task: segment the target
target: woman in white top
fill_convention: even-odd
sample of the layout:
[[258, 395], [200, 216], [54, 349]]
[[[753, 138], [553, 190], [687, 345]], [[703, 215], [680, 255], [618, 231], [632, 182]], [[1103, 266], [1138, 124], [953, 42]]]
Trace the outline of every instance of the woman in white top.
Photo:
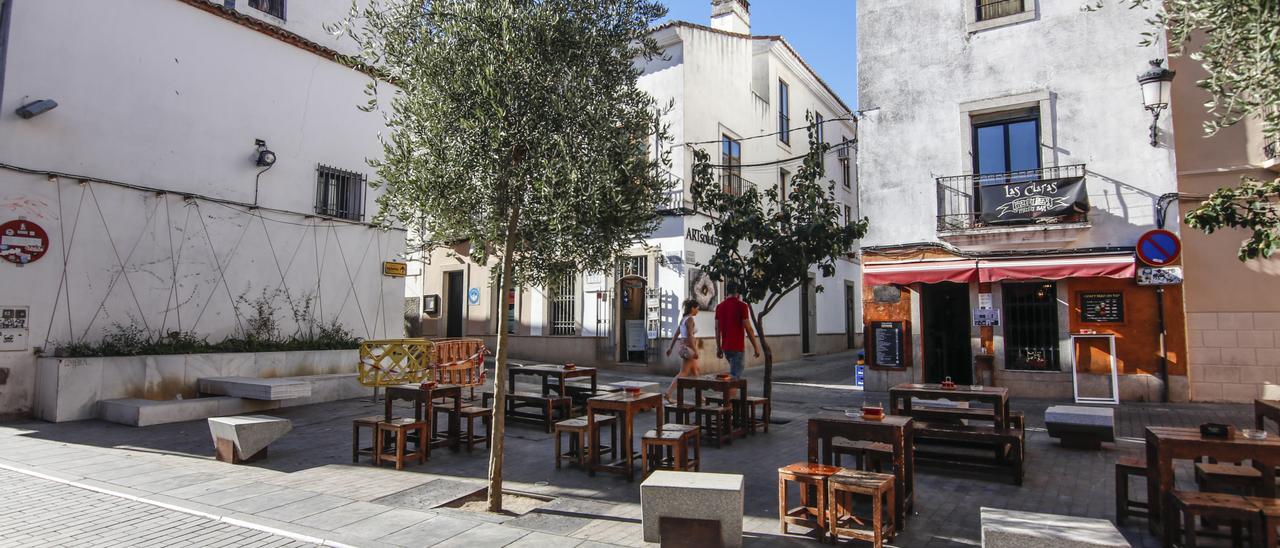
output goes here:
[[[699, 358], [694, 317], [698, 314], [699, 308], [696, 300], [690, 299], [683, 302], [683, 314], [676, 332], [665, 355], [670, 356], [678, 342], [681, 346], [679, 353], [683, 363], [677, 377], [695, 377], [699, 375]], [[676, 386], [677, 381], [673, 379], [665, 394], [666, 402], [672, 401], [672, 393]]]

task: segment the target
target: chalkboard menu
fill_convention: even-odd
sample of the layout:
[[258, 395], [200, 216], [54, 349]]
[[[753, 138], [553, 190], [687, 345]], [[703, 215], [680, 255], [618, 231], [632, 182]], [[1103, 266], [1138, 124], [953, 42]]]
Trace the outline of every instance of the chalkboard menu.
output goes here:
[[898, 321], [891, 321], [887, 322], [872, 322], [872, 356], [871, 365], [879, 367], [887, 367], [900, 368], [904, 366], [903, 356], [904, 344], [904, 322]]
[[1123, 293], [1118, 292], [1108, 292], [1104, 293], [1084, 293], [1080, 294], [1081, 322], [1100, 323], [1120, 323], [1124, 321]]

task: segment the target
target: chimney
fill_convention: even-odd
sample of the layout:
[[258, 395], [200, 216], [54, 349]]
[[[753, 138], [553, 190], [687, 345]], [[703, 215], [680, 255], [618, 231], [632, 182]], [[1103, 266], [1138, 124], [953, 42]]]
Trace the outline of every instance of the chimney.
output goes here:
[[733, 33], [750, 35], [749, 0], [712, 0], [712, 6], [711, 27], [715, 29]]

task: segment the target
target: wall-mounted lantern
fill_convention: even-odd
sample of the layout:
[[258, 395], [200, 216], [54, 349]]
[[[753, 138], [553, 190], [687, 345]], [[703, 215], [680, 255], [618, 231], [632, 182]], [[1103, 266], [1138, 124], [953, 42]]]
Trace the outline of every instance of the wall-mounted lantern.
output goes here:
[[1171, 92], [1172, 82], [1176, 73], [1162, 66], [1164, 59], [1154, 59], [1150, 61], [1151, 68], [1137, 77], [1140, 84], [1145, 108], [1152, 114], [1152, 122], [1150, 128], [1150, 144], [1154, 147], [1158, 146], [1158, 121], [1161, 112], [1168, 107], [1171, 101]]

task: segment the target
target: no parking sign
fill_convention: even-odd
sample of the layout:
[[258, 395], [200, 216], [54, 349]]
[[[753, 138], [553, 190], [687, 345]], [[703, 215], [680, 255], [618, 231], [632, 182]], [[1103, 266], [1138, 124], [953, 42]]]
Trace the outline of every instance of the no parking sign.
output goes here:
[[1181, 242], [1177, 235], [1167, 230], [1161, 229], [1157, 229], [1146, 232], [1139, 238], [1136, 247], [1136, 254], [1139, 260], [1148, 265], [1157, 267], [1166, 266], [1177, 260], [1181, 251]]

